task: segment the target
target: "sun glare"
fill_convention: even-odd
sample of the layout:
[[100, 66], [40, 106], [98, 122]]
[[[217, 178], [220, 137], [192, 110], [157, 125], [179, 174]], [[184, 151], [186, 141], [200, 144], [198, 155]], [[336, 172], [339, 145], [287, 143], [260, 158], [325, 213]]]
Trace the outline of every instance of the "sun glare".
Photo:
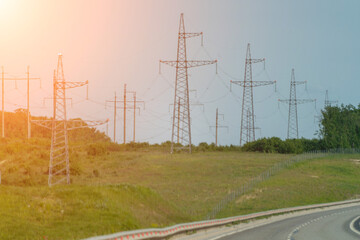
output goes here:
[[8, 0], [0, 0], [0, 8], [2, 12], [7, 9], [4, 9], [8, 6], [10, 1]]
[[13, 10], [13, 6], [15, 2], [10, 0], [0, 0], [0, 15], [3, 17], [7, 15], [11, 14], [12, 10]]

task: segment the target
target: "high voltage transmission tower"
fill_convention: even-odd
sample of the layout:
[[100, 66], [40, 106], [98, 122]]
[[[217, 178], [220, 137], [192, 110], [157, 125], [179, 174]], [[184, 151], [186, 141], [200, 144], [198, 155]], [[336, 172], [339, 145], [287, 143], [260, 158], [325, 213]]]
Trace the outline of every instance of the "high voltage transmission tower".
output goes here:
[[74, 88], [84, 86], [88, 84], [88, 81], [82, 82], [70, 82], [65, 80], [63, 68], [62, 55], [58, 54], [58, 60], [57, 69], [54, 73], [53, 80], [53, 118], [50, 120], [33, 120], [34, 123], [47, 128], [51, 129], [52, 132], [49, 171], [48, 185], [50, 186], [64, 182], [68, 184], [70, 183], [70, 170], [69, 155], [68, 136], [67, 131], [69, 130], [81, 128], [92, 127], [106, 123], [108, 121], [95, 121], [73, 120], [67, 120], [66, 101], [66, 89]]
[[227, 128], [228, 130], [228, 126], [222, 126], [218, 124], [218, 120], [219, 122], [218, 117], [219, 115], [223, 117], [224, 120], [224, 114], [219, 114], [218, 112], [218, 108], [216, 108], [216, 117], [215, 126], [210, 126], [210, 130], [211, 128], [215, 128], [215, 146], [218, 146], [218, 128]]
[[255, 141], [252, 138], [255, 130], [260, 130], [260, 128], [253, 125], [253, 120], [255, 116], [253, 118], [250, 109], [247, 109], [246, 113], [244, 126], [245, 138], [246, 143], [253, 141]]
[[247, 48], [245, 66], [244, 81], [230, 81], [231, 83], [239, 85], [243, 88], [243, 92], [242, 111], [241, 116], [240, 139], [240, 146], [248, 142], [255, 141], [255, 119], [254, 115], [253, 90], [254, 87], [276, 84], [276, 81], [252, 81], [252, 64], [263, 62], [265, 63], [265, 58], [261, 59], [255, 59], [251, 58], [250, 45], [248, 43]]
[[327, 107], [332, 105], [330, 104], [336, 104], [339, 102], [337, 101], [329, 100], [328, 94], [328, 90], [326, 90], [325, 99], [325, 100], [324, 106]]
[[[181, 133], [183, 137], [184, 132], [182, 131], [180, 131], [180, 125], [177, 125], [177, 128], [175, 130], [177, 133], [177, 139], [176, 143], [179, 144], [180, 139], [180, 135]], [[183, 119], [184, 117], [185, 116], [180, 114], [181, 103], [179, 99], [177, 105], [178, 109], [177, 120], [177, 122], [181, 122], [180, 116], [181, 117], [182, 115]], [[201, 106], [202, 108], [203, 113], [204, 111], [204, 104], [203, 104], [200, 102], [192, 102], [194, 103], [189, 103], [189, 106]], [[169, 110], [169, 112], [171, 108], [170, 107], [174, 107], [174, 104], [169, 104]], [[196, 90], [189, 90], [189, 93], [194, 92], [195, 92], [196, 95]]]
[[316, 105], [316, 99], [297, 99], [296, 94], [296, 85], [305, 84], [306, 84], [306, 81], [295, 81], [295, 77], [294, 70], [293, 68], [292, 71], [290, 85], [290, 97], [289, 99], [281, 100], [279, 98], [279, 102], [285, 103], [289, 105], [288, 124], [287, 139], [296, 139], [299, 137], [298, 134], [298, 120], [297, 105], [300, 104], [312, 102], [315, 102]]
[[[26, 76], [22, 77], [17, 76], [5, 77], [4, 67], [2, 67], [2, 131], [2, 138], [6, 137], [5, 136], [5, 118], [4, 114], [5, 110], [4, 108], [5, 96], [5, 80], [15, 81], [21, 81], [23, 80], [27, 81], [27, 110], [26, 108], [27, 116], [27, 138], [29, 139], [31, 136], [31, 130], [30, 111], [30, 81], [33, 80], [40, 80], [40, 78], [34, 78], [30, 77], [30, 68], [28, 65], [27, 69]], [[41, 87], [41, 80], [40, 82], [40, 89]]]
[[[332, 104], [336, 104], [339, 102], [336, 100], [329, 100], [328, 94], [328, 90], [326, 90], [325, 95], [324, 108], [329, 107], [331, 107]], [[315, 116], [314, 119], [314, 123], [317, 119], [317, 121], [321, 121], [322, 117], [322, 114], [319, 114]]]
[[160, 60], [160, 64], [163, 63], [171, 66], [176, 68], [175, 92], [173, 106], [174, 104], [173, 112], [172, 127], [171, 148], [171, 152], [173, 154], [175, 141], [183, 146], [179, 148], [184, 149], [191, 153], [191, 125], [189, 93], [188, 72], [188, 68], [197, 67], [217, 63], [217, 60], [187, 60], [186, 43], [186, 39], [192, 37], [203, 36], [203, 32], [197, 33], [189, 33], [185, 32], [184, 18], [183, 13], [180, 16], [180, 23], [178, 35], [177, 60], [175, 61], [164, 61]]
[[[133, 110], [133, 142], [135, 142], [136, 116], [136, 110], [139, 110], [140, 113], [140, 109], [141, 108], [137, 107], [137, 103], [143, 104], [144, 107], [146, 102], [142, 101], [138, 101], [136, 98], [136, 92], [134, 91], [127, 91], [126, 86], [126, 84], [124, 84], [124, 93], [123, 98], [125, 100], [117, 100], [116, 91], [115, 94], [114, 100], [107, 100], [106, 103], [113, 103], [114, 105], [114, 142], [116, 142], [116, 121], [117, 123], [116, 117], [117, 113], [117, 109], [123, 109], [124, 119], [123, 118], [124, 123], [123, 130], [123, 142], [125, 145], [126, 141], [126, 111], [129, 110]], [[127, 95], [128, 93], [133, 94], [133, 100], [129, 100], [127, 99]], [[117, 107], [117, 103], [123, 104], [123, 106]], [[133, 105], [128, 105], [131, 104]]]

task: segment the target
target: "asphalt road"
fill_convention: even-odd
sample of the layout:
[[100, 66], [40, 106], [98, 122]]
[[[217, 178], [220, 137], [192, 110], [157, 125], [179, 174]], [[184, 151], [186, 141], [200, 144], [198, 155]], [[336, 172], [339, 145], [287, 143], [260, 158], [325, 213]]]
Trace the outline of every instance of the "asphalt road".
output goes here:
[[355, 239], [359, 240], [360, 236], [350, 230], [350, 222], [355, 218], [360, 215], [360, 206], [353, 207], [346, 207], [339, 209], [320, 212], [302, 216], [295, 217], [261, 226], [218, 239], [225, 240], [241, 240], [254, 239], [258, 240], [262, 239], [271, 240], [321, 240], [350, 240]]

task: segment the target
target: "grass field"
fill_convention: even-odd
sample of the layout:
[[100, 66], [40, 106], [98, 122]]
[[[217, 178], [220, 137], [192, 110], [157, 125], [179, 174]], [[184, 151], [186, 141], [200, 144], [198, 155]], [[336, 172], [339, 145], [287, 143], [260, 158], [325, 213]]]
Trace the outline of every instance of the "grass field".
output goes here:
[[283, 170], [274, 176], [258, 185], [254, 190], [236, 200], [236, 202], [230, 205], [219, 214], [219, 217], [244, 214], [248, 213], [280, 208], [338, 201], [353, 198], [360, 193], [360, 154], [352, 155], [334, 155], [322, 158], [310, 160], [296, 164], [289, 168]]
[[[0, 213], [4, 220], [0, 222], [0, 239], [26, 238], [31, 239], [41, 239], [45, 236], [49, 239], [73, 239], [137, 228], [165, 226], [171, 224], [202, 219], [221, 198], [232, 189], [244, 183], [272, 165], [289, 157], [288, 155], [233, 152], [216, 152], [188, 154], [176, 154], [172, 155], [162, 152], [109, 152], [95, 156], [88, 154], [86, 148], [77, 148], [71, 152], [71, 160], [72, 184], [68, 186], [58, 186], [48, 189], [47, 184], [47, 170], [49, 156], [47, 142], [35, 142], [28, 144], [24, 142], [8, 143], [0, 149], [0, 166], [2, 173], [2, 184], [0, 188]], [[70, 231], [65, 231], [68, 225]]]
[[[86, 147], [75, 148], [71, 153], [72, 184], [47, 188], [47, 170], [49, 158], [48, 143], [33, 139], [31, 143], [22, 142], [8, 143], [0, 146], [0, 167], [2, 174], [2, 184], [0, 188], [0, 239], [76, 239], [139, 228], [160, 227], [177, 223], [203, 219], [213, 206], [231, 190], [245, 183], [277, 162], [287, 159], [291, 155], [233, 152], [209, 152], [189, 154], [170, 154], [159, 151], [106, 152], [93, 156]], [[345, 199], [359, 192], [359, 182], [356, 178], [359, 174], [358, 162], [346, 158], [360, 159], [357, 155], [303, 162], [283, 171], [259, 185], [254, 191], [240, 198], [222, 212], [220, 216], [226, 216], [283, 207]]]
[[[185, 213], [193, 220], [203, 219], [215, 204], [226, 194], [235, 187], [244, 183], [277, 162], [282, 161], [288, 157], [287, 155], [231, 152], [218, 152], [187, 154], [181, 154], [171, 155], [167, 153], [147, 153], [127, 152], [125, 153], [114, 153], [103, 157], [100, 161], [96, 158], [90, 159], [88, 167], [80, 166], [84, 170], [83, 174], [73, 178], [75, 184], [109, 184], [126, 183], [148, 187], [159, 193], [162, 197], [175, 205], [180, 211]], [[93, 169], [99, 169], [98, 177], [94, 177]]]

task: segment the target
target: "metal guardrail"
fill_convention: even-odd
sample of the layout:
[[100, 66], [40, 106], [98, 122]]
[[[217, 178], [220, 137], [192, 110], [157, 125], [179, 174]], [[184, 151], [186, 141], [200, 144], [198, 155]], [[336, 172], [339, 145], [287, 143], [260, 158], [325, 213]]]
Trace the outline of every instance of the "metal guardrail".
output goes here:
[[266, 211], [257, 213], [226, 218], [202, 221], [187, 223], [179, 224], [172, 226], [164, 228], [155, 228], [121, 232], [108, 235], [92, 237], [83, 240], [133, 240], [156, 239], [162, 239], [167, 238], [171, 236], [179, 234], [203, 229], [216, 227], [224, 225], [257, 218], [270, 216], [276, 214], [282, 214], [296, 211], [327, 207], [350, 204], [353, 203], [360, 203], [360, 199], [350, 200], [330, 203], [309, 205], [305, 206], [296, 207], [273, 210]]

